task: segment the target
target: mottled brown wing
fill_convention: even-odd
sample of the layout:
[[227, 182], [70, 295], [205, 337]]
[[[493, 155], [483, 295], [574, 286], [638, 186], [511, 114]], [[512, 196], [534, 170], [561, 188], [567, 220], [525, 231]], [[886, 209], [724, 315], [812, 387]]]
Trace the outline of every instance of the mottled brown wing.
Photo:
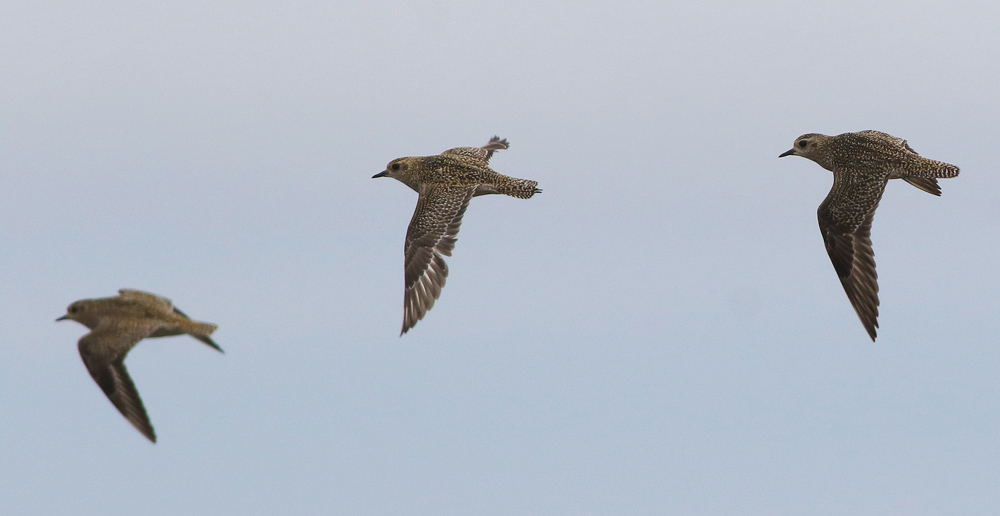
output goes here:
[[870, 235], [871, 226], [875, 209], [871, 209], [860, 225], [855, 227], [837, 220], [834, 211], [830, 209], [832, 194], [822, 203], [818, 211], [819, 224], [829, 256], [851, 303], [872, 340], [876, 340], [876, 334], [879, 300], [876, 267]]
[[476, 166], [488, 166], [490, 160], [495, 150], [504, 150], [510, 148], [506, 139], [501, 139], [497, 136], [493, 136], [487, 144], [479, 148], [467, 147], [462, 147], [450, 149], [442, 152], [442, 155], [448, 155], [468, 160], [474, 161]]
[[462, 218], [477, 187], [451, 188], [424, 184], [421, 188], [417, 206], [408, 228], [404, 249], [404, 275], [405, 281], [404, 304], [404, 318], [401, 335], [414, 326], [431, 308], [440, 295], [448, 274], [447, 266], [442, 256], [451, 256]]
[[[143, 337], [131, 332], [131, 334], [108, 330], [102, 331], [95, 330], [79, 340], [78, 346], [81, 357], [90, 374], [112, 403], [127, 420], [146, 437], [155, 443], [156, 436], [138, 392], [123, 362], [129, 349]], [[124, 347], [124, 352], [115, 351]]]
[[926, 192], [936, 196], [941, 196], [941, 189], [936, 179], [934, 178], [912, 177], [902, 177], [903, 180], [916, 187]]
[[911, 148], [906, 140], [880, 131], [872, 130], [864, 130], [856, 133], [856, 134], [871, 138], [878, 140], [883, 140], [902, 148], [916, 155], [920, 155], [915, 150]]
[[132, 289], [119, 289], [120, 298], [127, 300], [135, 301], [149, 307], [154, 308], [164, 313], [170, 313], [173, 309], [171, 300], [148, 292]]

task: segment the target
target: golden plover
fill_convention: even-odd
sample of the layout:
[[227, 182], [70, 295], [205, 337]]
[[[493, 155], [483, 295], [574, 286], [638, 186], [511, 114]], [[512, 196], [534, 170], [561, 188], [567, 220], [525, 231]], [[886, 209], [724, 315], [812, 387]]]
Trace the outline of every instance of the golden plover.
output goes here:
[[218, 326], [212, 324], [194, 321], [173, 306], [170, 300], [150, 293], [136, 290], [121, 289], [118, 297], [79, 300], [69, 306], [65, 315], [56, 320], [76, 320], [92, 331], [80, 339], [78, 344], [79, 352], [88, 371], [113, 404], [130, 423], [152, 442], [156, 442], [156, 436], [140, 397], [123, 363], [127, 354], [140, 340], [149, 337], [159, 337], [188, 334], [221, 352], [221, 348], [213, 342], [209, 336]]
[[508, 149], [507, 140], [494, 136], [487, 144], [480, 148], [468, 147], [453, 148], [435, 156], [398, 158], [390, 162], [385, 170], [372, 177], [393, 177], [420, 194], [406, 234], [404, 249], [404, 315], [401, 336], [421, 320], [439, 296], [448, 274], [448, 268], [442, 256], [451, 256], [463, 216], [472, 197], [488, 194], [501, 194], [526, 199], [542, 191], [537, 188], [537, 182], [509, 177], [493, 171], [489, 166], [489, 161], [495, 150]]
[[872, 340], [876, 340], [876, 333], [879, 301], [876, 268], [870, 235], [873, 217], [889, 179], [901, 179], [933, 195], [940, 195], [941, 191], [936, 178], [950, 178], [959, 175], [959, 168], [950, 164], [923, 158], [902, 139], [877, 131], [868, 130], [832, 136], [817, 134], [805, 134], [796, 139], [792, 148], [778, 157], [796, 155], [810, 159], [834, 174], [833, 188], [818, 209], [819, 226], [829, 255], [848, 297]]

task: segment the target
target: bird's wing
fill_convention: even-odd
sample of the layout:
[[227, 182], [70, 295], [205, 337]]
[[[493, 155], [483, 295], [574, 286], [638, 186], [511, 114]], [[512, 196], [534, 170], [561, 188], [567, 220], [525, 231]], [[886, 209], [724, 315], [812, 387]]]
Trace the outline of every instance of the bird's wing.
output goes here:
[[[899, 178], [932, 195], [941, 196], [941, 189], [936, 178], [950, 178], [959, 175], [959, 167], [950, 164], [921, 157], [905, 140], [881, 132], [868, 130], [857, 133], [863, 137], [846, 140], [854, 148], [852, 153], [861, 156], [867, 167], [884, 170], [890, 179]], [[834, 167], [844, 169], [858, 165], [843, 162]]]
[[[872, 340], [876, 339], [876, 334], [879, 300], [876, 267], [870, 234], [873, 217], [885, 185], [885, 181], [877, 181], [881, 185], [867, 185], [871, 188], [879, 187], [878, 194], [873, 200], [864, 196], [852, 195], [851, 188], [839, 189], [837, 184], [820, 206], [818, 212], [819, 225], [830, 258], [851, 303]], [[853, 217], [845, 215], [845, 212], [858, 211], [864, 213], [859, 224], [852, 221]], [[861, 204], [849, 204], [861, 197]]]
[[124, 365], [124, 361], [129, 349], [146, 336], [146, 331], [139, 329], [125, 329], [118, 327], [99, 327], [79, 340], [78, 346], [81, 357], [89, 373], [113, 404], [128, 421], [145, 436], [155, 443], [156, 436], [138, 392]]
[[880, 131], [870, 130], [864, 130], [857, 133], [866, 137], [875, 139], [888, 141], [895, 145], [896, 145], [915, 155], [919, 155], [916, 151], [909, 146], [906, 140]]
[[469, 147], [462, 147], [450, 149], [442, 152], [442, 155], [448, 155], [460, 157], [476, 161], [478, 166], [487, 166], [495, 150], [504, 150], [510, 148], [506, 139], [501, 139], [497, 136], [493, 136], [487, 144], [479, 148]]
[[168, 313], [177, 310], [173, 308], [171, 300], [164, 297], [143, 291], [131, 289], [120, 289], [119, 294], [122, 299], [134, 301], [141, 303], [147, 306], [154, 307], [160, 310]]
[[936, 179], [932, 178], [916, 177], [909, 176], [905, 177], [902, 177], [903, 180], [916, 187], [924, 191], [933, 195], [940, 196], [941, 194], [941, 189]]
[[405, 282], [404, 305], [404, 319], [401, 334], [405, 333], [419, 321], [433, 305], [445, 283], [448, 272], [447, 266], [442, 256], [451, 256], [463, 216], [472, 197], [476, 190], [476, 186], [457, 188], [425, 185], [421, 187], [417, 206], [408, 228], [404, 249], [404, 274]]

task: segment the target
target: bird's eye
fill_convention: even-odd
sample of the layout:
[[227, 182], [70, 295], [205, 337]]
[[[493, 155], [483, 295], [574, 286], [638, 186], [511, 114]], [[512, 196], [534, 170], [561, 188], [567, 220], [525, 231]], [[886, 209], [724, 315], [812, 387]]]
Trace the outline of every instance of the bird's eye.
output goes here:
[[71, 313], [75, 313], [79, 310], [78, 309], [76, 306], [71, 306], [69, 309], [69, 312]]
[[400, 168], [400, 164], [398, 163], [393, 163], [390, 168], [395, 171], [398, 171]]
[[807, 140], [803, 139], [798, 142], [798, 146], [801, 148], [805, 148], [807, 146], [808, 142]]

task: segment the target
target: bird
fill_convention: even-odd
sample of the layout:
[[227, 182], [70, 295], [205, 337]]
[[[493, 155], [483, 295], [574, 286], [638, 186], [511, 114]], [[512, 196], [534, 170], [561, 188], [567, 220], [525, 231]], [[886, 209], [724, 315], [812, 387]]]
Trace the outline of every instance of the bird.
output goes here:
[[125, 366], [124, 361], [129, 351], [144, 338], [159, 337], [188, 334], [218, 351], [224, 352], [210, 337], [217, 325], [194, 321], [174, 306], [169, 299], [144, 291], [129, 289], [121, 289], [117, 297], [78, 300], [68, 306], [66, 314], [55, 321], [70, 320], [77, 321], [92, 330], [78, 341], [80, 355], [90, 375], [117, 409], [138, 431], [155, 444], [157, 438], [138, 392]]
[[373, 178], [392, 177], [419, 193], [417, 204], [406, 234], [404, 246], [404, 316], [400, 336], [412, 329], [432, 307], [439, 297], [448, 275], [448, 268], [443, 256], [451, 256], [462, 219], [471, 199], [479, 195], [500, 194], [526, 199], [541, 191], [535, 181], [514, 178], [497, 173], [488, 166], [494, 151], [510, 148], [507, 140], [495, 136], [483, 147], [460, 147], [447, 150], [438, 155], [421, 157], [405, 157], [392, 160], [382, 172], [375, 174]]
[[778, 156], [799, 156], [812, 160], [834, 174], [833, 187], [818, 209], [819, 226], [830, 258], [847, 295], [873, 343], [877, 337], [879, 300], [876, 268], [870, 235], [873, 217], [889, 179], [901, 179], [924, 191], [937, 196], [942, 195], [937, 179], [957, 177], [960, 168], [950, 164], [921, 157], [905, 140], [879, 131], [867, 130], [833, 136], [811, 133], [798, 136], [792, 148]]

